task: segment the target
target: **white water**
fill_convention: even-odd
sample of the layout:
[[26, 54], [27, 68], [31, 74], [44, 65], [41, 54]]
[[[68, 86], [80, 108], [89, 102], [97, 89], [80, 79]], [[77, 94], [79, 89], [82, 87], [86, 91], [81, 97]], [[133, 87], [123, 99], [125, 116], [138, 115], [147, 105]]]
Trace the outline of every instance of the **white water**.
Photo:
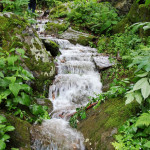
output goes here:
[[[77, 107], [85, 106], [89, 100], [88, 96], [93, 96], [101, 92], [101, 88], [102, 86], [100, 80], [100, 75], [96, 70], [95, 65], [93, 61], [94, 56], [98, 55], [96, 49], [79, 45], [75, 45], [71, 44], [68, 40], [58, 39], [50, 36], [46, 37], [39, 33], [44, 31], [44, 25], [46, 21], [42, 21], [39, 25], [40, 30], [38, 33], [42, 39], [49, 39], [57, 43], [60, 47], [61, 55], [56, 58], [57, 62], [57, 67], [58, 73], [55, 77], [53, 84], [49, 89], [49, 98], [53, 104], [53, 114], [52, 119], [44, 121], [42, 125], [39, 128], [38, 133], [40, 130], [40, 137], [37, 138], [34, 143], [34, 149], [39, 150], [85, 150], [84, 143], [84, 138], [82, 134], [75, 129], [72, 129], [69, 125], [69, 121], [68, 123], [69, 118], [67, 116], [72, 113], [75, 112]], [[64, 118], [60, 118], [61, 115]]]

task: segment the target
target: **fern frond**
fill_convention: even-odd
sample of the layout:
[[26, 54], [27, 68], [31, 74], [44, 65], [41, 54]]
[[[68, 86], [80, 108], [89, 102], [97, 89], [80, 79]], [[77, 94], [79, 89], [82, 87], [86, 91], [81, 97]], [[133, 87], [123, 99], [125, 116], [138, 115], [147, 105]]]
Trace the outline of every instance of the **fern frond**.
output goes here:
[[150, 113], [143, 113], [138, 119], [135, 125], [135, 126], [139, 127], [137, 126], [144, 126], [142, 125], [149, 126], [150, 124]]

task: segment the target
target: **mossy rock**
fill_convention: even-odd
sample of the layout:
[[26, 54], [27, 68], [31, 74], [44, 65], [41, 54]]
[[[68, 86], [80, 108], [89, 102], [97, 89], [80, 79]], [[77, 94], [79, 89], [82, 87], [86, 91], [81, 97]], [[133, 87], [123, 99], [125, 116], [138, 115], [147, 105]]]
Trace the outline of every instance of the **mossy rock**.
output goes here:
[[68, 29], [69, 24], [62, 23], [58, 23], [48, 22], [46, 25], [46, 31], [45, 29], [47, 35], [48, 34], [52, 34], [56, 35], [61, 33]]
[[47, 112], [48, 110], [48, 113], [51, 113], [53, 110], [53, 105], [51, 101], [49, 100], [51, 99], [42, 98], [38, 98], [40, 99], [36, 99], [36, 103], [42, 106], [47, 106], [48, 108]]
[[133, 24], [139, 22], [149, 22], [150, 20], [150, 8], [145, 6], [144, 4], [138, 4], [135, 0], [131, 7], [129, 12], [124, 19], [121, 20], [118, 24], [114, 26], [112, 31], [114, 32], [112, 33], [117, 33], [124, 32], [126, 27], [128, 27]]
[[95, 42], [97, 38], [97, 37], [94, 36], [89, 34], [80, 32], [72, 29], [73, 28], [68, 28], [68, 30], [67, 30], [61, 34], [60, 33], [59, 38], [65, 39], [70, 41], [71, 43], [76, 44], [78, 43], [79, 44], [86, 46], [88, 46], [90, 42]]
[[43, 42], [45, 46], [47, 51], [51, 51], [49, 52], [53, 55], [51, 56], [55, 56], [54, 57], [60, 54], [59, 48], [58, 43], [57, 45], [54, 41], [48, 40], [43, 40]]
[[9, 132], [9, 134], [11, 138], [10, 137], [10, 141], [7, 145], [7, 148], [8, 150], [12, 148], [19, 148], [23, 150], [31, 150], [31, 146], [30, 142], [31, 142], [30, 136], [30, 132], [31, 124], [26, 121], [20, 119], [10, 114], [8, 114], [2, 111], [0, 111], [0, 114], [4, 115], [9, 123], [16, 128], [15, 129], [15, 130], [11, 132]]
[[77, 40], [77, 43], [82, 44], [80, 45], [88, 46], [90, 42], [91, 42], [95, 41], [95, 37], [91, 35], [87, 36], [81, 35], [80, 34]]
[[113, 136], [117, 133], [118, 126], [119, 127], [132, 115], [136, 114], [136, 113], [138, 109], [138, 105], [137, 103], [133, 103], [128, 105], [125, 105], [125, 100], [121, 98], [118, 97], [118, 98], [106, 100], [106, 102], [101, 104], [97, 109], [89, 109], [87, 112], [87, 119], [83, 120], [78, 123], [78, 130], [82, 132], [84, 136], [85, 140], [85, 145], [87, 149], [88, 150], [94, 149], [97, 150], [114, 150], [113, 145], [112, 147], [111, 142], [115, 141]]
[[[32, 82], [33, 92], [37, 91], [41, 93], [45, 92], [44, 91], [45, 81], [50, 83], [53, 78], [54, 78], [55, 72], [55, 64], [54, 64], [52, 55], [48, 52], [46, 50], [41, 40], [38, 36], [35, 30], [23, 19], [11, 13], [3, 14], [0, 13], [0, 25], [1, 23], [0, 30], [0, 45], [1, 43], [3, 49], [9, 52], [12, 48], [21, 48], [25, 50], [25, 54], [28, 58], [22, 60], [22, 65], [27, 71], [32, 72], [35, 78], [34, 82]], [[45, 93], [48, 93], [48, 89], [47, 87], [47, 92]]]

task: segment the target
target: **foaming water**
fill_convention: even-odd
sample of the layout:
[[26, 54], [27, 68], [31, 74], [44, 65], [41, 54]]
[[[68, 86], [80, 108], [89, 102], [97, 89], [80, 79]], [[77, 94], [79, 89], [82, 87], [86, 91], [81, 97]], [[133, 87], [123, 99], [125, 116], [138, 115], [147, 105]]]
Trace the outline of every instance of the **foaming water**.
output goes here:
[[[57, 75], [56, 75], [52, 85], [49, 89], [49, 99], [52, 101], [53, 105], [52, 119], [44, 121], [41, 126], [36, 127], [32, 130], [32, 134], [38, 133], [34, 135], [35, 141], [34, 139], [33, 149], [40, 150], [85, 150], [84, 143], [84, 138], [82, 134], [75, 129], [71, 128], [69, 125], [69, 115], [75, 112], [77, 107], [85, 106], [89, 101], [89, 96], [93, 96], [101, 92], [102, 85], [100, 81], [100, 76], [97, 70], [93, 61], [93, 57], [97, 55], [97, 49], [93, 48], [82, 46], [78, 44], [76, 45], [71, 44], [68, 40], [60, 39], [55, 38], [50, 36], [45, 37], [41, 36], [41, 39], [49, 39], [55, 42], [60, 46], [60, 50], [61, 54], [60, 56], [56, 57], [57, 63]], [[39, 24], [40, 29], [38, 32], [39, 34], [44, 31], [44, 23]]]

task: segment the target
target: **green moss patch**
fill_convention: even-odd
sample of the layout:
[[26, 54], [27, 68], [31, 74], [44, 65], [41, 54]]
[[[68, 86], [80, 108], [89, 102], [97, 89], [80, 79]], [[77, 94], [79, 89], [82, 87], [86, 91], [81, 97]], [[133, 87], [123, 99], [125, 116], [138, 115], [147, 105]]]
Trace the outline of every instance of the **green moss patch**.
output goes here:
[[95, 110], [93, 109], [87, 111], [87, 119], [83, 120], [78, 124], [78, 128], [83, 134], [85, 138], [86, 139], [84, 140], [89, 139], [89, 142], [85, 142], [87, 149], [91, 149], [92, 148], [98, 150], [112, 150], [114, 149], [111, 143], [114, 140], [113, 135], [117, 133], [117, 131], [118, 127], [122, 125], [131, 115], [136, 114], [138, 108], [138, 104], [134, 103], [130, 104], [125, 106], [125, 100], [120, 98], [116, 98], [114, 99], [110, 99], [108, 100]]
[[49, 34], [58, 34], [63, 32], [68, 29], [69, 24], [62, 23], [60, 24], [58, 23], [48, 22], [46, 26], [46, 33]]

